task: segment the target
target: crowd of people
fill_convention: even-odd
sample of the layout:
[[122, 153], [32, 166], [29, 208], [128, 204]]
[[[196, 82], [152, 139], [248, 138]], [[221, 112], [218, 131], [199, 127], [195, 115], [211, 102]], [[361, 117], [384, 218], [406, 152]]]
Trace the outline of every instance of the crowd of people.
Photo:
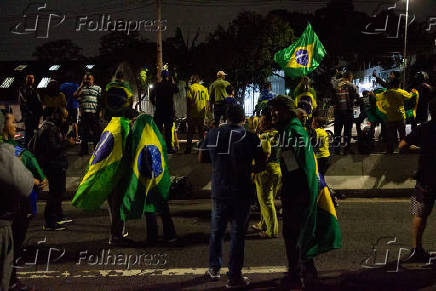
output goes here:
[[[293, 92], [292, 96], [278, 95], [271, 91], [271, 83], [265, 83], [254, 113], [255, 117], [246, 118], [245, 111], [235, 98], [235, 89], [226, 79], [226, 72], [217, 71], [217, 78], [208, 89], [202, 85], [199, 75], [192, 75], [187, 90], [187, 142], [185, 153], [191, 154], [194, 134], [198, 134], [201, 143], [197, 149], [200, 162], [212, 162], [212, 206], [208, 277], [212, 280], [219, 280], [222, 263], [223, 240], [227, 223], [231, 224], [230, 256], [227, 288], [244, 287], [250, 282], [241, 272], [244, 260], [244, 239], [248, 226], [250, 207], [254, 195], [260, 207], [259, 222], [251, 226], [265, 240], [279, 237], [278, 214], [274, 201], [280, 196], [283, 216], [283, 235], [289, 270], [284, 284], [302, 287], [306, 276], [318, 276], [308, 245], [302, 245], [300, 239], [308, 221], [307, 207], [312, 203], [312, 193], [329, 168], [331, 141], [324, 128], [328, 121], [327, 116], [320, 115], [318, 108], [320, 94], [312, 87], [309, 77], [303, 77]], [[66, 191], [66, 172], [68, 165], [66, 150], [69, 146], [80, 143], [80, 156], [88, 155], [90, 142], [95, 146], [105, 125], [114, 117], [125, 117], [134, 122], [139, 113], [132, 109], [133, 93], [122, 72], [118, 70], [113, 81], [107, 84], [104, 90], [96, 84], [93, 74], [85, 73], [80, 85], [71, 80], [62, 84], [54, 80], [50, 81], [42, 97], [34, 86], [34, 75], [26, 75], [24, 86], [19, 89], [18, 96], [25, 129], [25, 146], [15, 142], [16, 128], [14, 117], [11, 112], [3, 111], [0, 115], [0, 150], [1, 170], [0, 236], [1, 248], [9, 251], [0, 253], [1, 289], [21, 288], [12, 265], [13, 260], [19, 256], [30, 220], [36, 213], [37, 193], [48, 184], [49, 190], [44, 215], [44, 230], [63, 230], [72, 220], [63, 215], [62, 199]], [[341, 142], [333, 147], [335, 154], [352, 152], [351, 141], [354, 121], [359, 137], [363, 119], [376, 111], [382, 94], [386, 119], [381, 122], [383, 139], [386, 143], [386, 153], [392, 153], [398, 132], [401, 141], [399, 147], [402, 151], [410, 145], [418, 145], [422, 148], [415, 192], [412, 196], [411, 209], [413, 224], [414, 247], [408, 259], [425, 258], [427, 254], [422, 247], [422, 236], [436, 197], [436, 188], [432, 174], [436, 169], [436, 125], [436, 99], [424, 77], [419, 87], [422, 99], [415, 104], [418, 112], [408, 116], [404, 103], [418, 94], [416, 90], [411, 93], [401, 89], [399, 74], [393, 73], [388, 82], [376, 78], [385, 89], [382, 93], [365, 91], [360, 98], [351, 71], [340, 76], [333, 76], [331, 83], [336, 92], [333, 98], [334, 116], [334, 138]], [[153, 89], [150, 99], [155, 107], [154, 120], [165, 141], [168, 154], [175, 153], [178, 147], [176, 140], [174, 96], [179, 90], [168, 71], [164, 70], [161, 75], [162, 79]], [[108, 200], [111, 211], [111, 236], [109, 243], [114, 246], [129, 243], [127, 232], [119, 214], [122, 196], [112, 192]], [[167, 202], [157, 208], [163, 222], [165, 238], [171, 243], [177, 239]], [[157, 241], [156, 215], [146, 214], [148, 239], [153, 242]], [[413, 117], [413, 132], [406, 137], [405, 123], [407, 117]], [[362, 106], [361, 116], [355, 121], [353, 111], [356, 103]], [[433, 119], [427, 123], [428, 108]], [[372, 121], [371, 132], [378, 125]]]

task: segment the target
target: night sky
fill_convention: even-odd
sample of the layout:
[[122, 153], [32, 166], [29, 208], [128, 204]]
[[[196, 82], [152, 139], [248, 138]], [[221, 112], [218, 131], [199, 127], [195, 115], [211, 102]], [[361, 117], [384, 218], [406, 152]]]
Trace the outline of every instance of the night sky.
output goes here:
[[[52, 1], [47, 1], [47, 8], [61, 15], [65, 15], [65, 21], [58, 26], [50, 28], [48, 38], [37, 39], [34, 34], [20, 35], [10, 33], [11, 28], [23, 21], [23, 11], [30, 2], [21, 0], [2, 0], [0, 7], [0, 60], [24, 60], [31, 59], [35, 47], [49, 41], [68, 38], [83, 48], [83, 54], [89, 57], [98, 54], [99, 40], [106, 32], [75, 31], [78, 17], [96, 15], [110, 15], [112, 19], [143, 20], [155, 20], [155, 0], [130, 0], [88, 1], [82, 0], [68, 1], [64, 0]], [[250, 0], [163, 0], [162, 18], [167, 20], [167, 29], [163, 35], [164, 39], [169, 36], [173, 36], [176, 28], [181, 26], [185, 40], [193, 37], [199, 28], [201, 41], [219, 25], [226, 27], [229, 22], [236, 17], [238, 13], [244, 10], [249, 10], [264, 14], [275, 9], [286, 9], [290, 11], [312, 12], [325, 6], [327, 1], [320, 0], [288, 1], [272, 0], [268, 1]], [[411, 11], [421, 19], [436, 15], [435, 0], [411, 0]], [[354, 0], [355, 9], [370, 14], [384, 3], [387, 3], [379, 9], [386, 7], [395, 1]], [[155, 39], [155, 32], [142, 32], [140, 36], [153, 40]], [[58, 18], [54, 17], [51, 23], [56, 23]], [[32, 3], [46, 3], [41, 0]]]

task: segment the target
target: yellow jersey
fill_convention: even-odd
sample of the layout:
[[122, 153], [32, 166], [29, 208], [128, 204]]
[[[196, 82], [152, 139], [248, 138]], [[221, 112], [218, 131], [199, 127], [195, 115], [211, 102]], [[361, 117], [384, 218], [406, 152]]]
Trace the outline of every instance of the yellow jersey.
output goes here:
[[205, 115], [207, 102], [209, 102], [209, 94], [207, 89], [202, 85], [197, 83], [193, 83], [195, 84], [190, 85], [187, 91], [187, 103], [188, 117], [204, 117]]
[[329, 146], [329, 137], [327, 133], [324, 129], [320, 128], [315, 128], [317, 140], [316, 138], [316, 140], [317, 144], [315, 152], [316, 158], [323, 158], [330, 157]]

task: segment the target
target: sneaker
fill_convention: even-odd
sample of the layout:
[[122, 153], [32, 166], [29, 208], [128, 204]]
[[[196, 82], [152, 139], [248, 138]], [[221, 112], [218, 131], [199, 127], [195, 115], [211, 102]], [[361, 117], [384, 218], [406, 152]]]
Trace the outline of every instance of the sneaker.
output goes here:
[[206, 272], [205, 274], [207, 278], [208, 277], [211, 281], [218, 281], [220, 278], [220, 271], [219, 269], [217, 270], [209, 268]]
[[412, 248], [410, 251], [409, 255], [404, 259], [401, 260], [401, 263], [428, 263], [430, 256], [423, 248]]
[[251, 228], [255, 230], [260, 232], [264, 230], [258, 225], [260, 224], [253, 224], [255, 225], [251, 225]]
[[125, 237], [111, 237], [109, 240], [108, 244], [112, 246], [121, 247], [125, 247], [132, 246], [134, 243], [134, 241]]
[[238, 289], [247, 287], [250, 283], [250, 281], [248, 277], [247, 277], [239, 276], [241, 277], [233, 278], [232, 278], [227, 281], [226, 288], [229, 289]]
[[57, 224], [61, 225], [67, 223], [71, 223], [72, 221], [72, 219], [67, 217], [62, 217], [57, 220]]
[[66, 227], [61, 225], [57, 223], [53, 224], [47, 224], [43, 226], [43, 230], [46, 231], [61, 231], [66, 230]]

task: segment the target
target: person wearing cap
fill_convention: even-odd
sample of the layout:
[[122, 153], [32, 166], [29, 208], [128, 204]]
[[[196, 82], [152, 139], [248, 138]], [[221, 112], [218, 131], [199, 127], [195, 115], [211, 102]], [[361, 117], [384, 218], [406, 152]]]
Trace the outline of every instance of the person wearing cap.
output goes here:
[[316, 271], [312, 259], [306, 256], [307, 250], [311, 247], [304, 238], [308, 236], [307, 230], [312, 226], [314, 212], [313, 209], [316, 209], [316, 198], [318, 194], [318, 180], [315, 157], [307, 132], [297, 117], [296, 113], [295, 102], [288, 96], [280, 95], [269, 102], [271, 109], [271, 118], [273, 127], [277, 129], [281, 135], [279, 144], [280, 150], [280, 161], [282, 176], [282, 195], [281, 195], [283, 211], [283, 234], [288, 262], [288, 273], [283, 282], [286, 286], [297, 287], [301, 287], [303, 275], [311, 273], [316, 277]]
[[173, 98], [174, 94], [178, 93], [179, 91], [176, 85], [170, 79], [170, 75], [168, 70], [161, 71], [162, 81], [157, 84], [153, 90], [151, 94], [151, 102], [156, 108], [154, 116], [154, 120], [160, 131], [164, 135], [169, 154], [176, 153], [172, 145], [172, 128], [175, 116], [174, 100]]
[[225, 114], [226, 106], [223, 100], [228, 96], [226, 89], [230, 84], [225, 78], [227, 74], [222, 71], [217, 71], [217, 78], [211, 85], [209, 89], [209, 94], [211, 102], [213, 105], [214, 117], [215, 125], [219, 127], [220, 120], [222, 116], [225, 120]]

